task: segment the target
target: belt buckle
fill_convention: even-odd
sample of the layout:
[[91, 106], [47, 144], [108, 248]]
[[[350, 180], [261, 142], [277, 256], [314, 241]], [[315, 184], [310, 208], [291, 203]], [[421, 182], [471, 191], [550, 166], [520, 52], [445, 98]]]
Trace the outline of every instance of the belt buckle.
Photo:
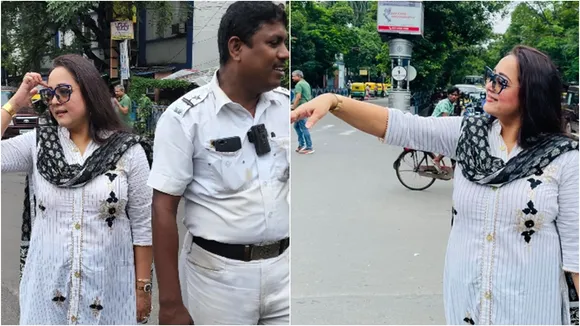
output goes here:
[[251, 261], [253, 257], [254, 251], [254, 246], [252, 245], [245, 245], [244, 248], [244, 260], [247, 262]]

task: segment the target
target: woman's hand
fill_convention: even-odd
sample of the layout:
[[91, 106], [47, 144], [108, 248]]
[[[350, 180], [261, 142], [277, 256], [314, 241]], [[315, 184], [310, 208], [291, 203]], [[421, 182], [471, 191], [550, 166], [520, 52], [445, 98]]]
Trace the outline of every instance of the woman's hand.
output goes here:
[[146, 292], [141, 289], [137, 289], [136, 293], [137, 315], [137, 322], [142, 323], [146, 321], [149, 317], [151, 312], [151, 292]]
[[336, 95], [328, 93], [329, 94], [324, 94], [317, 97], [308, 102], [301, 105], [297, 108], [291, 112], [291, 122], [293, 123], [296, 121], [301, 120], [305, 118], [309, 118], [306, 123], [306, 127], [310, 128], [313, 126], [328, 113], [331, 108], [337, 105], [338, 100]]
[[16, 92], [9, 101], [12, 107], [15, 112], [25, 107], [32, 107], [31, 97], [38, 93], [37, 86], [40, 85], [47, 87], [49, 86], [42, 80], [41, 74], [30, 72], [24, 76], [23, 81], [20, 86]]

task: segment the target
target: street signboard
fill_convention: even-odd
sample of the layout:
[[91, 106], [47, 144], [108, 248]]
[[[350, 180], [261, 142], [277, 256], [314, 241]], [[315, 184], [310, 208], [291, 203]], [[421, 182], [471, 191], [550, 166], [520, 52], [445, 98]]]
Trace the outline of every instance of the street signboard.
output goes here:
[[420, 35], [422, 36], [424, 31], [423, 24], [424, 12], [422, 2], [418, 1], [378, 1], [377, 26], [378, 33], [391, 34]]
[[111, 39], [120, 41], [128, 39], [134, 39], [134, 35], [133, 22], [130, 20], [123, 21], [117, 21], [111, 22]]
[[128, 80], [130, 76], [129, 63], [128, 51], [128, 47], [127, 40], [125, 40], [119, 43], [119, 50], [120, 66], [121, 80]]
[[407, 75], [407, 72], [405, 68], [401, 66], [397, 66], [395, 67], [394, 67], [391, 73], [391, 75], [395, 80], [400, 81], [405, 79]]

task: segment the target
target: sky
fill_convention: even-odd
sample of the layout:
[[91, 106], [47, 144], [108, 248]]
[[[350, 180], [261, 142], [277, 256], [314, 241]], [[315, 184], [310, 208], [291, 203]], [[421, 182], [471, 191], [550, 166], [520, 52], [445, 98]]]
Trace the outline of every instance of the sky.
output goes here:
[[502, 18], [498, 17], [499, 19], [498, 23], [494, 25], [494, 32], [497, 33], [504, 34], [509, 26], [511, 21], [511, 15], [513, 11], [516, 7], [512, 5], [509, 9], [507, 14], [505, 18], [501, 19]]
[[512, 15], [508, 15], [503, 19], [499, 21], [495, 26], [494, 24], [494, 33], [504, 34], [509, 26], [510, 24], [511, 18], [510, 16]]

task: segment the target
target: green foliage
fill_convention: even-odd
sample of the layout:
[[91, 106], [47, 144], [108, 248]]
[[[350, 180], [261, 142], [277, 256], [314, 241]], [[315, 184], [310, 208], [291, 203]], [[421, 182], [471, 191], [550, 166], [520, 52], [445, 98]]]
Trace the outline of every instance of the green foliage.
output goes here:
[[2, 1], [1, 20], [1, 48], [2, 66], [9, 74], [16, 75], [22, 75], [28, 71], [36, 71], [40, 70], [42, 59], [46, 54], [50, 54], [54, 46], [51, 42], [54, 38], [55, 25], [46, 19], [47, 6], [47, 2], [22, 2]]
[[134, 127], [137, 133], [153, 140], [154, 136], [154, 130], [150, 130], [147, 126], [147, 122], [151, 116], [152, 112], [152, 108], [154, 103], [149, 99], [149, 97], [144, 94], [136, 100], [138, 108], [137, 109], [137, 118], [134, 124]]
[[578, 53], [579, 41], [579, 12], [578, 1], [559, 2], [543, 2], [519, 3], [512, 13], [510, 26], [504, 35], [499, 37], [490, 45], [486, 63], [492, 67], [516, 45], [521, 44], [536, 48], [547, 54], [559, 68], [565, 81], [570, 82], [579, 80], [579, 57]]
[[[381, 41], [380, 37], [376, 30], [376, 24], [367, 19], [365, 24], [359, 27], [353, 27], [352, 31], [358, 36], [359, 40], [355, 46], [349, 52], [345, 54], [345, 64], [352, 73], [358, 74], [359, 70], [363, 69], [367, 70], [373, 80], [379, 76], [384, 72], [389, 72], [385, 69], [390, 69], [390, 61], [388, 53], [388, 45]], [[368, 77], [362, 77], [364, 81]]]
[[187, 90], [192, 89], [196, 86], [190, 82], [179, 80], [174, 80], [154, 79], [139, 77], [132, 77], [129, 82], [129, 90], [127, 94], [131, 99], [135, 99], [140, 98], [145, 95], [148, 88], [156, 89], [182, 89]]
[[196, 87], [195, 84], [186, 81], [176, 80], [172, 80], [154, 79], [138, 77], [132, 77], [129, 82], [129, 89], [127, 95], [136, 101], [138, 106], [137, 113], [137, 119], [134, 125], [135, 128], [138, 133], [152, 139], [154, 138], [154, 130], [149, 130], [147, 123], [152, 113], [152, 108], [155, 103], [146, 95], [147, 89], [182, 89], [186, 92]]
[[349, 51], [357, 40], [357, 36], [347, 24], [354, 14], [352, 8], [345, 2], [335, 2], [331, 5], [317, 2], [299, 1], [291, 1], [291, 7], [292, 63], [292, 70], [299, 69], [305, 73], [305, 78], [315, 87], [320, 85], [321, 77], [333, 71], [337, 54]]
[[[290, 89], [290, 63], [288, 59], [285, 64], [285, 69], [286, 73], [284, 76], [281, 81], [281, 87], [285, 88]], [[289, 4], [287, 1], [285, 8], [287, 16], [290, 17], [290, 9]], [[290, 42], [289, 37], [286, 41], [286, 45], [288, 49], [290, 49], [289, 44]], [[289, 32], [289, 22], [290, 20], [288, 18], [288, 23], [286, 27], [286, 28]]]
[[416, 68], [419, 76], [412, 82], [411, 87], [416, 90], [431, 90], [437, 86], [444, 87], [452, 84], [461, 82], [465, 75], [482, 75], [484, 66], [479, 58], [482, 54], [483, 45], [493, 36], [494, 15], [504, 15], [507, 3], [490, 1], [482, 2], [449, 1], [445, 2], [423, 2], [424, 8], [424, 38], [414, 42], [412, 65]]
[[[313, 86], [320, 84], [324, 75], [332, 72], [336, 54], [343, 53], [347, 70], [358, 75], [359, 69], [367, 69], [371, 75], [371, 80], [378, 80], [382, 73], [388, 73], [391, 67], [387, 44], [381, 40], [376, 29], [376, 20], [378, 5], [376, 1], [351, 1], [307, 2], [293, 1], [291, 6], [292, 10], [292, 69], [302, 69], [306, 77]], [[412, 85], [413, 89], [431, 89], [439, 84], [445, 85], [457, 79], [459, 75], [479, 74], [483, 71], [482, 60], [472, 60], [482, 54], [482, 44], [492, 36], [493, 14], [502, 13], [507, 3], [490, 1], [482, 2], [452, 1], [440, 2], [424, 1], [424, 38], [414, 41], [412, 65], [417, 68], [418, 76]]]
[[[171, 2], [163, 1], [154, 2], [134, 1], [47, 1], [43, 2], [29, 1], [2, 1], [1, 19], [2, 23], [1, 29], [2, 33], [1, 41], [2, 47], [2, 65], [10, 75], [18, 76], [28, 71], [40, 71], [44, 60], [51, 59], [61, 54], [68, 53], [84, 54], [90, 59], [94, 61], [96, 67], [101, 71], [105, 71], [109, 68], [110, 50], [110, 22], [113, 21], [113, 14], [131, 17], [134, 9], [149, 9], [148, 21], [156, 27], [157, 35], [161, 34], [172, 23], [175, 10]], [[58, 50], [54, 41], [57, 30], [73, 32], [74, 36], [73, 44]], [[183, 9], [179, 11], [182, 21], [193, 14], [193, 9], [189, 4], [184, 2]], [[106, 58], [102, 59], [93, 53], [93, 45], [95, 41], [104, 52]], [[130, 65], [135, 65], [136, 56], [130, 56]], [[133, 46], [136, 46], [136, 40], [133, 40]]]

